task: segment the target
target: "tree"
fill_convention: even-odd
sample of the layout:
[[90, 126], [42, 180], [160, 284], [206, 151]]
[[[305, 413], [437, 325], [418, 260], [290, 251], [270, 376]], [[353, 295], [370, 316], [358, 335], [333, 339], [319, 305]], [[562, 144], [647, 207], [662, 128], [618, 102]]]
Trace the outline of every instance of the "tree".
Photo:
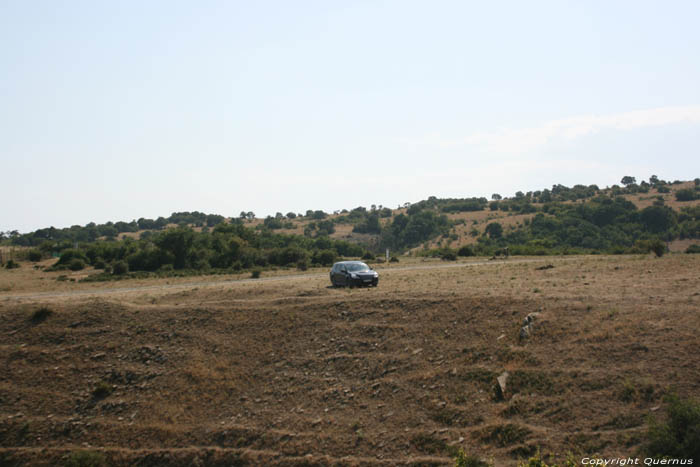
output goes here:
[[653, 175], [649, 177], [649, 182], [651, 185], [655, 185], [659, 183], [659, 179], [657, 175]]
[[659, 233], [664, 232], [676, 224], [677, 220], [675, 212], [671, 209], [665, 206], [656, 206], [652, 205], [642, 210], [640, 214], [641, 221], [645, 226], [647, 230], [653, 233]]
[[172, 254], [174, 258], [174, 262], [173, 266], [176, 270], [185, 268], [187, 255], [192, 246], [194, 239], [194, 233], [190, 228], [180, 227], [181, 228], [171, 229], [164, 232], [155, 239], [155, 244], [163, 250]]
[[498, 239], [502, 237], [503, 232], [503, 228], [501, 224], [497, 222], [492, 222], [487, 225], [485, 229], [485, 233], [487, 233], [491, 239]]
[[621, 179], [621, 183], [626, 186], [628, 186], [636, 183], [636, 178], [631, 176], [625, 176]]
[[497, 201], [502, 199], [502, 196], [500, 194], [496, 193], [494, 193], [493, 195], [492, 193], [491, 199]]

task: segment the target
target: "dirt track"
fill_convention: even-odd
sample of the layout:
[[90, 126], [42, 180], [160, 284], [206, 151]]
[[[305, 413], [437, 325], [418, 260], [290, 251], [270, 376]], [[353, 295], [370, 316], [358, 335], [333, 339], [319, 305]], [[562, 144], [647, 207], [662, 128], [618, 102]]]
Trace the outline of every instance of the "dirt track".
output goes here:
[[[0, 382], [0, 465], [57, 465], [78, 449], [90, 449], [117, 465], [449, 465], [457, 448], [500, 465], [513, 465], [539, 448], [560, 461], [569, 450], [577, 455], [631, 456], [644, 440], [646, 415], [663, 413], [663, 395], [670, 391], [697, 397], [700, 384], [700, 358], [697, 354], [700, 294], [700, 259], [682, 255], [661, 258], [635, 257], [542, 258], [555, 267], [538, 271], [540, 264], [511, 260], [473, 269], [445, 263], [439, 267], [402, 267], [386, 271], [378, 289], [330, 289], [326, 273], [251, 281], [175, 284], [166, 287], [98, 290], [101, 295], [46, 296], [0, 303], [0, 351], [6, 356]], [[522, 342], [518, 337], [524, 316], [539, 311], [532, 336]], [[507, 369], [510, 375], [505, 400], [494, 397], [495, 378]], [[36, 315], [41, 303], [50, 313]]]

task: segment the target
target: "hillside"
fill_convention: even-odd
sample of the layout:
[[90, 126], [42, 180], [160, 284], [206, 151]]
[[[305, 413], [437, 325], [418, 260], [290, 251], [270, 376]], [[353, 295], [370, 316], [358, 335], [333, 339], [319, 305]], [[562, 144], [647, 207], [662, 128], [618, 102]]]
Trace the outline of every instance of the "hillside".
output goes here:
[[202, 273], [235, 273], [256, 268], [296, 267], [302, 270], [314, 265], [328, 265], [340, 257], [373, 259], [388, 249], [393, 253], [454, 258], [458, 255], [494, 256], [507, 250], [512, 255], [595, 254], [644, 253], [654, 248], [661, 255], [664, 249], [674, 252], [695, 251], [700, 235], [700, 180], [669, 183], [652, 176], [650, 181], [600, 189], [594, 185], [559, 186], [506, 198], [495, 194], [490, 202], [484, 198], [440, 199], [433, 197], [393, 209], [381, 206], [362, 207], [330, 213], [310, 210], [303, 214], [287, 213], [260, 219], [251, 212], [243, 212], [235, 218], [197, 212], [174, 213], [169, 217], [73, 227], [65, 229], [46, 228], [26, 234], [10, 233], [3, 241], [2, 264], [9, 259], [39, 261], [51, 257], [61, 257], [53, 269], [77, 271], [89, 266], [105, 272], [94, 275], [93, 280], [157, 273], [163, 275]]

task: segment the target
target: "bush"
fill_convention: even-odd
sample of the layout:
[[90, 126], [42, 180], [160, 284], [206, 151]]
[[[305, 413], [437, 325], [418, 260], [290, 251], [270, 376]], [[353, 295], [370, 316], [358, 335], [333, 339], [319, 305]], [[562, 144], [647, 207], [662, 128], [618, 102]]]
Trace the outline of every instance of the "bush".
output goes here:
[[37, 249], [33, 249], [28, 252], [27, 257], [29, 261], [36, 262], [40, 261], [42, 259], [43, 255], [41, 251]]
[[82, 451], [77, 451], [70, 454], [65, 463], [65, 467], [103, 467], [107, 465], [107, 461], [102, 453], [93, 451], [80, 450]]
[[468, 456], [463, 449], [460, 449], [455, 459], [455, 467], [490, 467], [487, 463], [483, 461], [478, 458], [472, 456]]
[[670, 193], [671, 189], [664, 185], [660, 185], [656, 187], [658, 193]]
[[309, 262], [308, 258], [302, 258], [297, 261], [296, 265], [297, 269], [302, 270], [300, 271], [305, 271], [307, 270], [309, 266]]
[[669, 404], [667, 408], [667, 419], [665, 423], [658, 422], [653, 418], [649, 420], [648, 441], [645, 450], [648, 455], [654, 457], [665, 457], [685, 459], [700, 459], [700, 403], [690, 400], [681, 400], [677, 395], [669, 395], [666, 400]]
[[5, 265], [6, 270], [7, 269], [16, 269], [20, 267], [19, 263], [15, 262], [14, 260], [10, 259], [10, 261], [9, 259]]
[[656, 256], [657, 257], [661, 257], [666, 251], [666, 245], [661, 240], [657, 239], [652, 241], [651, 241], [649, 245], [649, 250], [653, 252]]
[[685, 251], [685, 253], [690, 254], [700, 254], [700, 245], [696, 244], [695, 244], [688, 246], [688, 247]]
[[256, 268], [251, 271], [251, 277], [252, 279], [256, 279], [260, 278], [261, 274], [261, 270], [260, 268]]
[[49, 316], [53, 314], [52, 310], [45, 306], [42, 306], [31, 315], [30, 320], [33, 324], [39, 324], [45, 321]]
[[391, 256], [389, 262], [392, 263], [398, 263], [399, 261], [399, 259], [397, 257], [393, 256]]
[[335, 261], [336, 257], [336, 252], [333, 250], [318, 250], [313, 255], [313, 262], [324, 266], [328, 266], [332, 265]]
[[464, 257], [475, 256], [475, 253], [472, 247], [468, 245], [464, 245], [458, 250], [457, 255], [460, 256]]
[[694, 190], [690, 189], [683, 189], [676, 191], [675, 196], [677, 201], [691, 201], [699, 198], [698, 197], [698, 196]]
[[86, 265], [84, 261], [82, 259], [78, 258], [73, 258], [68, 265], [68, 268], [73, 271], [78, 271], [84, 269]]
[[112, 274], [117, 275], [122, 275], [128, 273], [129, 269], [128, 264], [126, 261], [121, 260], [116, 262], [112, 265]]
[[457, 259], [457, 253], [455, 250], [448, 248], [443, 248], [440, 253], [440, 257], [442, 260], [451, 261], [456, 261]]
[[111, 385], [104, 381], [100, 381], [92, 391], [93, 398], [94, 397], [97, 399], [101, 399], [106, 397], [111, 394], [113, 389]]
[[56, 266], [69, 266], [74, 259], [79, 259], [86, 263], [90, 260], [82, 250], [74, 249], [65, 249], [61, 254]]
[[367, 260], [374, 260], [375, 256], [375, 255], [368, 251], [363, 254], [362, 259]]
[[106, 262], [103, 259], [99, 258], [93, 262], [93, 267], [96, 269], [102, 269], [104, 270], [107, 266]]

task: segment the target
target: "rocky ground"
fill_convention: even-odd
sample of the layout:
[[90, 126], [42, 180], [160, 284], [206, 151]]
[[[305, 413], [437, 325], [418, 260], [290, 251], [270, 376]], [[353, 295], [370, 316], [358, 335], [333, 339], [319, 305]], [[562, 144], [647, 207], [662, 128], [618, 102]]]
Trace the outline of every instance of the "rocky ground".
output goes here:
[[119, 465], [449, 465], [458, 449], [500, 465], [512, 465], [538, 451], [560, 460], [569, 452], [577, 456], [632, 456], [644, 442], [647, 415], [661, 416], [667, 392], [697, 397], [700, 384], [699, 323], [700, 259], [686, 254], [660, 258], [640, 257], [543, 258], [533, 262], [503, 261], [446, 268], [385, 271], [377, 289], [330, 289], [327, 277], [315, 276], [276, 281], [230, 283], [179, 290], [130, 291], [110, 296], [69, 296], [23, 299], [0, 296], [0, 348], [5, 359], [0, 374], [0, 465], [59, 465], [84, 456]]

